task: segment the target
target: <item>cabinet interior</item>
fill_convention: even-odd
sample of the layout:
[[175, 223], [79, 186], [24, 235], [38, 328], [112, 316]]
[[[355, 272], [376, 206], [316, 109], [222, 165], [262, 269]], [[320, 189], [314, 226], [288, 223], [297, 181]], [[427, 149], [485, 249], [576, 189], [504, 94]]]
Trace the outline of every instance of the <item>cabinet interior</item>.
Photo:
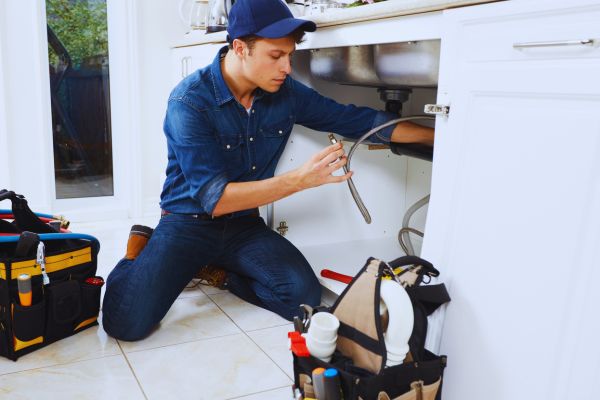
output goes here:
[[[372, 224], [367, 224], [360, 213], [345, 183], [328, 185], [303, 192], [277, 202], [274, 207], [273, 225], [277, 228], [282, 222], [289, 228], [285, 236], [300, 248], [315, 270], [325, 288], [339, 294], [345, 285], [320, 277], [320, 269], [327, 268], [353, 276], [364, 264], [369, 256], [388, 261], [405, 254], [398, 241], [398, 235], [406, 211], [415, 203], [430, 193], [432, 162], [392, 153], [389, 148], [371, 148], [366, 144], [361, 144], [352, 158], [353, 177], [356, 187], [372, 217]], [[343, 104], [353, 104], [383, 110], [385, 105], [376, 88], [333, 83], [315, 77], [310, 70], [310, 50], [298, 50], [293, 57], [293, 77], [323, 94]], [[311, 155], [328, 144], [327, 135], [298, 125], [294, 129], [277, 170], [283, 172], [301, 164]], [[412, 92], [402, 109], [402, 116], [423, 115], [424, 104], [436, 104], [437, 88], [411, 88]], [[427, 204], [412, 214], [409, 226], [424, 233], [427, 214]], [[411, 239], [416, 255], [420, 254], [423, 238], [411, 233]], [[434, 121], [419, 121], [419, 123], [433, 127]], [[344, 140], [346, 152], [351, 148], [352, 142]]]

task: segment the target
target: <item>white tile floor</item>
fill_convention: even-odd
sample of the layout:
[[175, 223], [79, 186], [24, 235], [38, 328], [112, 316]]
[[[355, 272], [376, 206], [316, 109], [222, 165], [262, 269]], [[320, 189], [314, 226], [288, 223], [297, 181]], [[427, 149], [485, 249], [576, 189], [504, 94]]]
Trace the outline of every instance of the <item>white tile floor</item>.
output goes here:
[[[183, 291], [158, 328], [150, 337], [138, 342], [122, 342], [107, 336], [101, 326], [91, 328], [81, 333], [53, 344], [21, 358], [16, 362], [0, 358], [0, 399], [35, 399], [46, 398], [79, 399], [207, 399], [279, 400], [291, 398], [292, 370], [292, 358], [287, 346], [287, 332], [293, 328], [289, 322], [272, 313], [244, 302], [227, 292], [201, 286]], [[72, 231], [89, 233], [99, 238], [102, 248], [100, 252], [98, 273], [105, 277], [123, 254], [131, 220], [97, 224], [73, 224]], [[157, 221], [140, 221], [151, 226]]]

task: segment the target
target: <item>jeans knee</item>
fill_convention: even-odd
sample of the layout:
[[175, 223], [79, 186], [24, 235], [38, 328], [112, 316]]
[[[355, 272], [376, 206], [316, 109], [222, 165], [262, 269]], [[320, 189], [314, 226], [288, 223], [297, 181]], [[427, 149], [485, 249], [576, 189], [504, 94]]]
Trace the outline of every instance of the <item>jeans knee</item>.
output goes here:
[[151, 323], [148, 318], [141, 314], [133, 311], [131, 307], [124, 307], [122, 299], [118, 296], [107, 290], [102, 307], [102, 324], [103, 328], [107, 334], [116, 339], [128, 341], [135, 341], [140, 340], [148, 336], [156, 324]]
[[294, 316], [299, 315], [299, 306], [302, 304], [306, 304], [314, 307], [320, 305], [321, 299], [321, 286], [316, 278], [313, 283], [312, 280], [307, 281], [302, 284], [294, 284], [287, 288], [287, 292], [285, 295], [281, 296], [289, 308], [287, 319], [292, 320]]
[[103, 312], [102, 324], [103, 328], [108, 335], [118, 340], [131, 341], [137, 341], [146, 338], [153, 330], [154, 326], [142, 323], [139, 319], [133, 318], [122, 318], [113, 320], [110, 313]]

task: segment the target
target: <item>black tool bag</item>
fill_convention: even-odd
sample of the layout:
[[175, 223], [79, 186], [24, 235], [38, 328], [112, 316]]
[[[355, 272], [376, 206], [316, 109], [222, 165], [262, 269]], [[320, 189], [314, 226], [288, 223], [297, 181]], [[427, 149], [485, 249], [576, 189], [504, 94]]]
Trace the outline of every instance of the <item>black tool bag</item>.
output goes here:
[[[103, 280], [96, 276], [99, 241], [90, 235], [66, 232], [64, 219], [61, 228], [47, 223], [55, 217], [32, 213], [24, 197], [3, 189], [0, 193], [0, 201], [9, 199], [12, 203], [12, 210], [0, 210], [0, 355], [15, 360], [26, 354], [97, 324], [97, 319], [100, 307], [100, 296]], [[29, 274], [31, 285], [31, 305], [22, 305], [19, 297], [17, 278], [22, 274]]]
[[[437, 276], [439, 272], [427, 261], [414, 256], [406, 256], [395, 260], [387, 264], [371, 257], [328, 311], [334, 314], [340, 321], [336, 350], [330, 362], [326, 362], [314, 357], [299, 357], [294, 353], [294, 374], [295, 386], [302, 391], [305, 382], [309, 382], [313, 370], [319, 367], [337, 369], [340, 375], [341, 389], [345, 400], [441, 400], [441, 389], [443, 374], [446, 364], [446, 356], [437, 356], [424, 348], [427, 330], [427, 317], [440, 306], [450, 300], [444, 284], [423, 285], [423, 277]], [[409, 342], [410, 351], [402, 364], [386, 367], [386, 358], [387, 354], [384, 337], [384, 324], [380, 315], [381, 279], [386, 276], [401, 281], [413, 305], [414, 321], [413, 329]], [[405, 269], [398, 275], [399, 268], [412, 266]]]

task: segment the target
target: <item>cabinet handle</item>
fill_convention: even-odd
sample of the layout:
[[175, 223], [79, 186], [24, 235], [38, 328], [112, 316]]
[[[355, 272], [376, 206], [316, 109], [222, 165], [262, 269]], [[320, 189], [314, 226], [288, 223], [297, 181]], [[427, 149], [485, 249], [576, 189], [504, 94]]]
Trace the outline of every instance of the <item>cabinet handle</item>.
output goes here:
[[572, 46], [583, 46], [587, 45], [594, 46], [596, 41], [593, 39], [583, 39], [581, 40], [569, 40], [559, 41], [537, 42], [514, 43], [512, 48], [519, 49], [529, 48], [544, 47], [549, 47]]
[[189, 73], [189, 68], [191, 60], [191, 58], [190, 56], [186, 56], [181, 59], [181, 74], [182, 78], [185, 78]]

